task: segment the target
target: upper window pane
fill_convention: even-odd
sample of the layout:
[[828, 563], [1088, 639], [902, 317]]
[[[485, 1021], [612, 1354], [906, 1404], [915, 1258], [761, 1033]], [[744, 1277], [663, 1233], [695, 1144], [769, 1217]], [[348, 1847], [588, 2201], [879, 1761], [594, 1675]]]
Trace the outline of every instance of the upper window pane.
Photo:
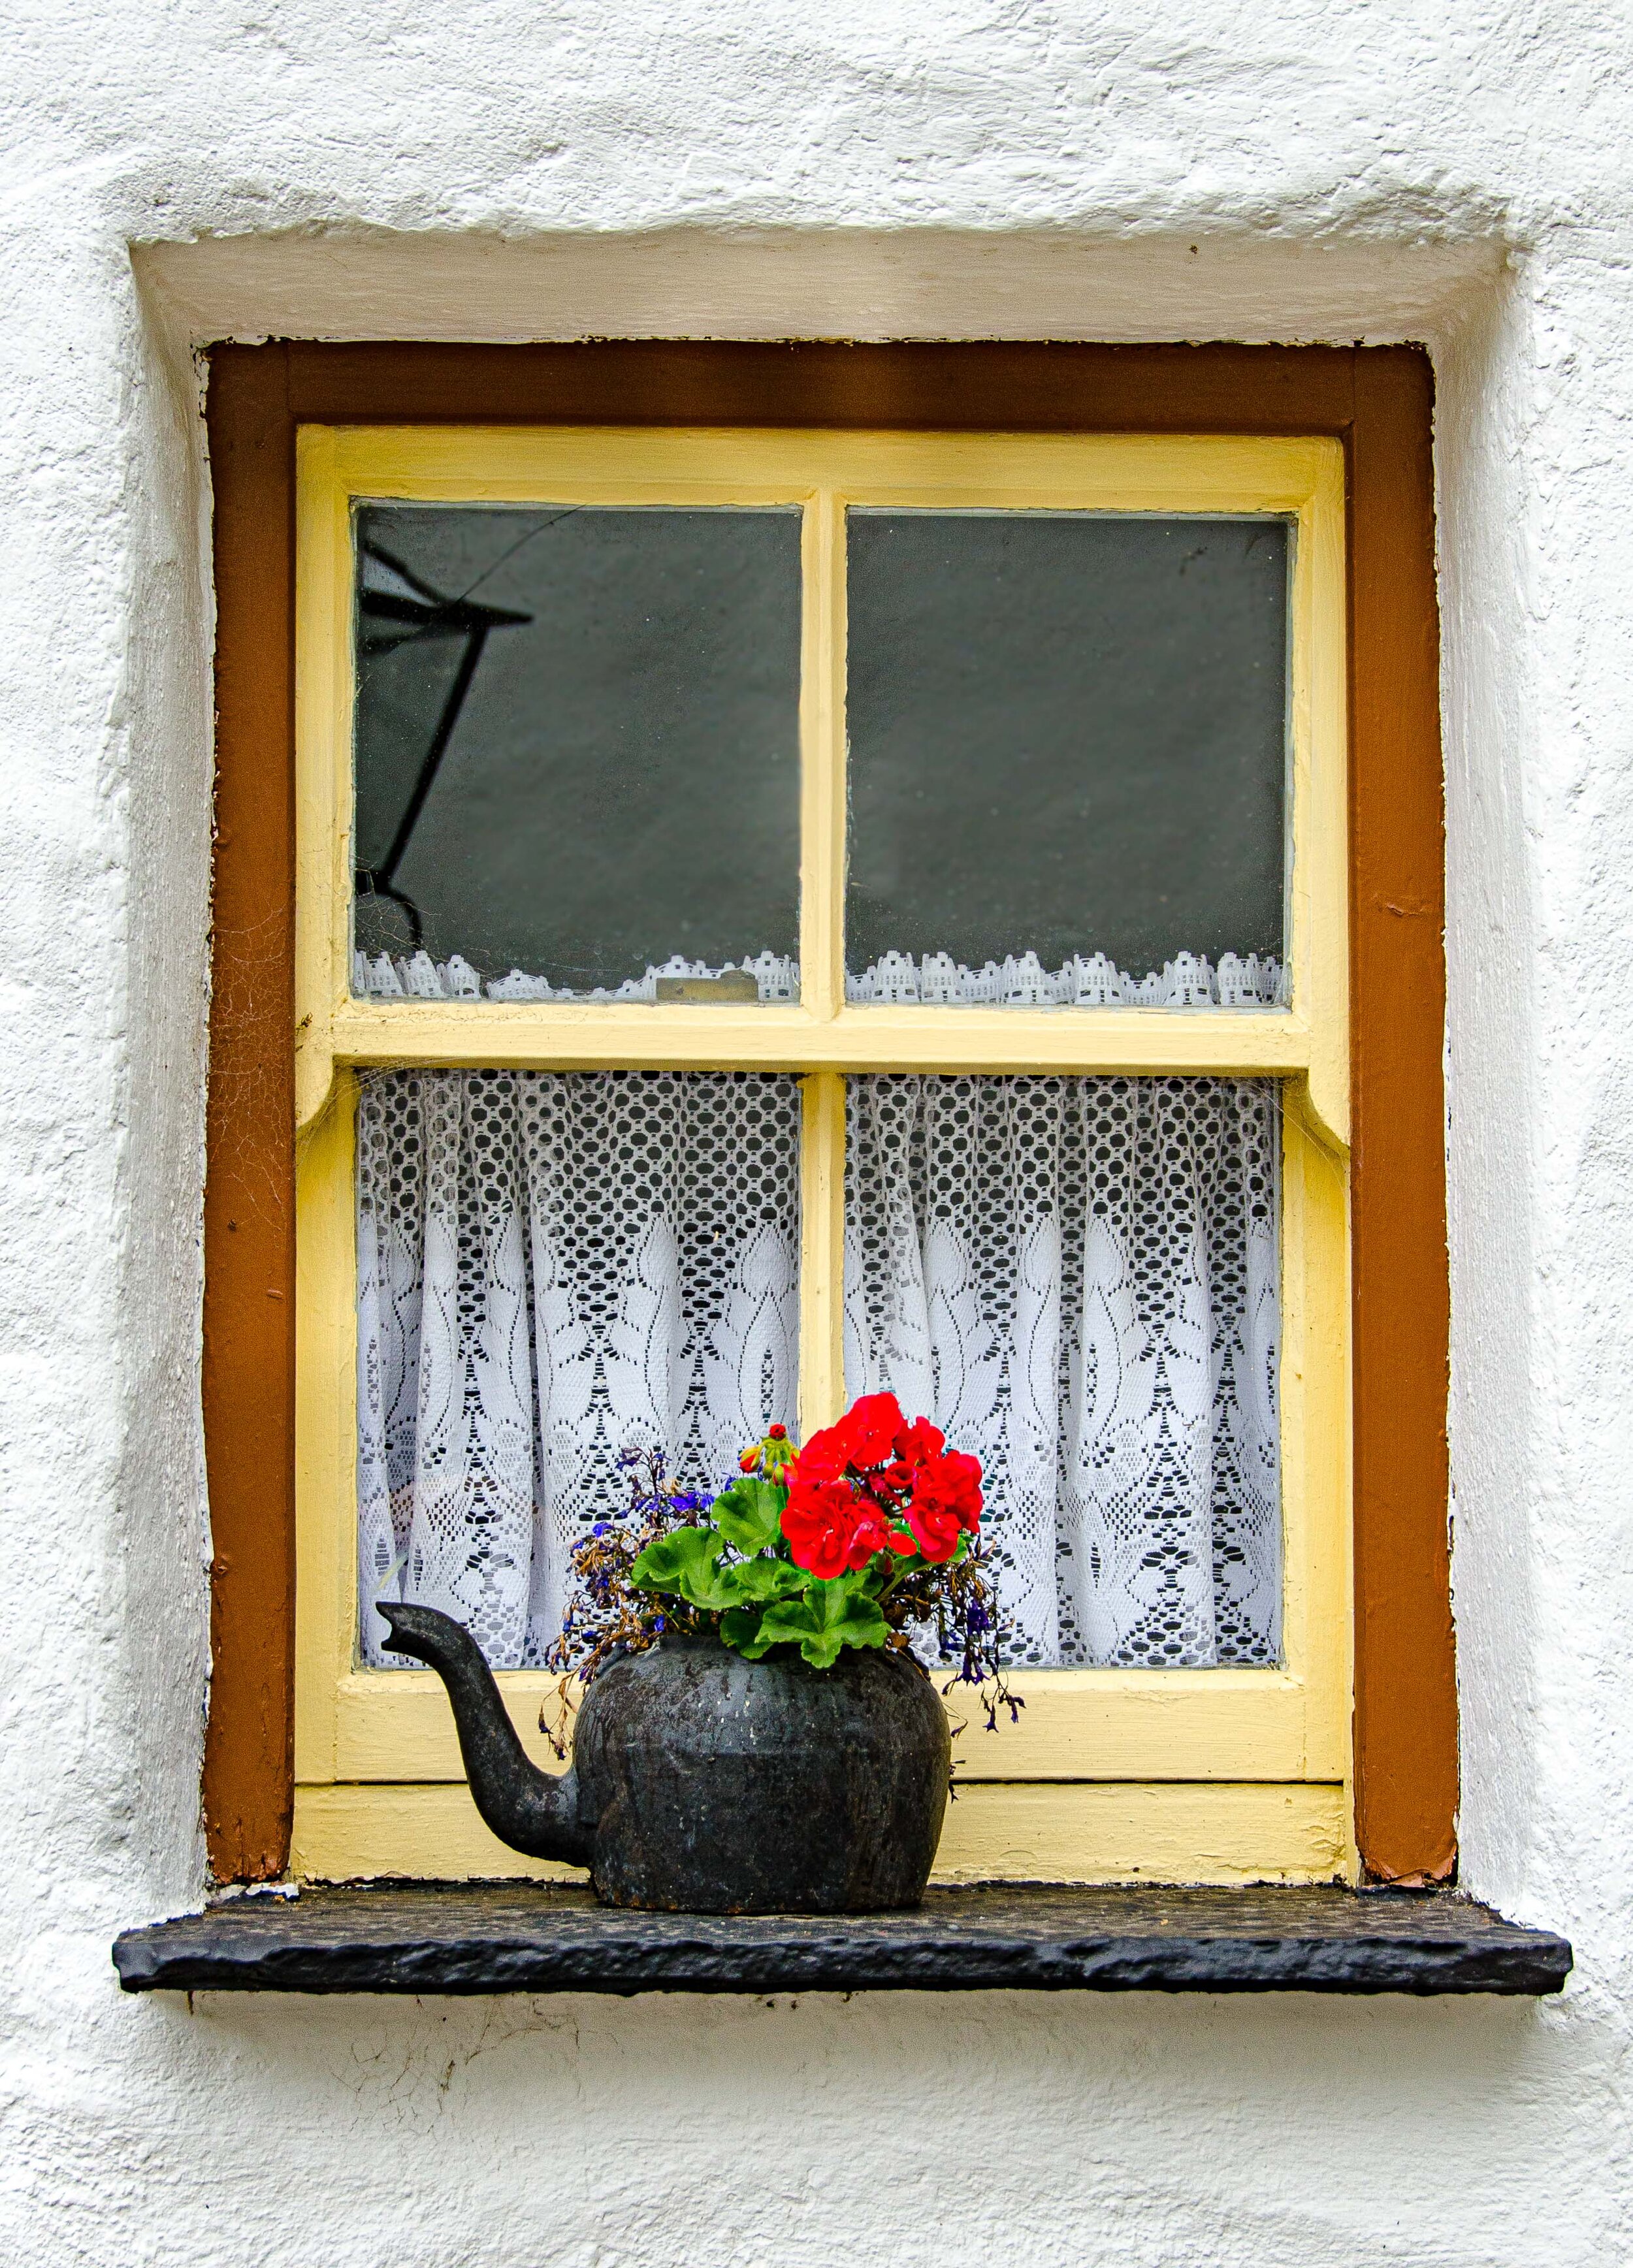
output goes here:
[[797, 998], [801, 520], [797, 510], [365, 504], [356, 510], [357, 647], [354, 980], [358, 990], [542, 998], [749, 1000]]
[[848, 515], [848, 704], [850, 837], [846, 896], [847, 991], [853, 999], [981, 1000], [1009, 1005], [1269, 1005], [1282, 998], [1289, 535], [1282, 519], [853, 510]]

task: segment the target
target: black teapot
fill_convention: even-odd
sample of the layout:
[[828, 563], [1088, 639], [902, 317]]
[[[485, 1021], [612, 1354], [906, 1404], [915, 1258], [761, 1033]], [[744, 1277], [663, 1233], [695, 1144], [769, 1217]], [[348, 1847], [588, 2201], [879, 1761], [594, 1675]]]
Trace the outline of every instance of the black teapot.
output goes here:
[[428, 1663], [447, 1688], [471, 1792], [481, 1815], [499, 1839], [525, 1853], [587, 1866], [597, 1896], [611, 1905], [695, 1912], [860, 1912], [913, 1906], [920, 1901], [941, 1834], [951, 1754], [946, 1713], [931, 1680], [904, 1653], [849, 1649], [830, 1669], [812, 1670], [791, 1647], [751, 1662], [711, 1638], [665, 1636], [648, 1650], [617, 1659], [592, 1683], [577, 1716], [572, 1770], [557, 1778], [527, 1758], [477, 1645], [456, 1621], [429, 1607], [380, 1601], [395, 1650]]

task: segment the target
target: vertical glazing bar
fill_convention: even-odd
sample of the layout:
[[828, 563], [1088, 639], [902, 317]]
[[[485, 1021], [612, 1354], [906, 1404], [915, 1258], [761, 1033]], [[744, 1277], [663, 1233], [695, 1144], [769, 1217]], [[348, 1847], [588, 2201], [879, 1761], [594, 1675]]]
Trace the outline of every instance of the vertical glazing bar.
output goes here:
[[1311, 445], [1318, 454], [1312, 489], [1300, 508], [1292, 584], [1290, 698], [1291, 792], [1289, 833], [1292, 853], [1289, 959], [1294, 979], [1293, 1004], [1312, 1028], [1308, 1087], [1312, 1109], [1333, 1141], [1349, 1139], [1349, 806], [1347, 629], [1344, 469], [1341, 444], [1330, 439]]
[[351, 882], [352, 564], [350, 502], [332, 428], [305, 427], [297, 437], [295, 851], [295, 1107], [297, 1126], [310, 1125], [329, 1099], [333, 1077], [332, 1025], [335, 1012], [349, 994]]
[[297, 1541], [301, 1572], [295, 1601], [297, 1698], [294, 1724], [294, 1768], [296, 1782], [333, 1782], [336, 1777], [336, 1685], [355, 1668], [357, 1597], [358, 1308], [355, 1162], [356, 1076], [343, 1070], [333, 1101], [303, 1145], [298, 1165], [294, 1410]]
[[801, 1309], [799, 1427], [801, 1438], [837, 1418], [843, 1410], [844, 1193], [846, 1091], [843, 1074], [823, 1071], [807, 1075], [802, 1086]]
[[[803, 534], [803, 614], [802, 698], [802, 999], [806, 1008], [824, 1020], [836, 1014], [844, 999], [845, 734], [844, 509], [833, 492], [823, 489], [806, 510]], [[802, 1436], [837, 1418], [843, 1407], [843, 1290], [845, 1089], [842, 1075], [825, 1071], [808, 1075], [802, 1091], [800, 1431]]]
[[845, 747], [845, 576], [843, 505], [831, 491], [823, 490], [805, 509], [802, 549], [803, 592], [801, 714], [802, 777], [801, 946], [802, 1004], [820, 1019], [832, 1017], [844, 1001]]

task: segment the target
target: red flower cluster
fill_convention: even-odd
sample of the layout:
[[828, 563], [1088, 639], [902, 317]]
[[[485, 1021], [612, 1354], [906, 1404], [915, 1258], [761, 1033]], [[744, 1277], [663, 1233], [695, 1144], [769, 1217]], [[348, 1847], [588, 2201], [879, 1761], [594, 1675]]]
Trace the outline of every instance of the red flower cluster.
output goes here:
[[864, 1565], [881, 1549], [942, 1564], [952, 1557], [963, 1532], [977, 1530], [983, 1502], [979, 1460], [946, 1448], [943, 1433], [922, 1417], [909, 1425], [894, 1395], [861, 1396], [839, 1423], [811, 1436], [788, 1470], [790, 1488], [780, 1521], [795, 1565], [825, 1579]]

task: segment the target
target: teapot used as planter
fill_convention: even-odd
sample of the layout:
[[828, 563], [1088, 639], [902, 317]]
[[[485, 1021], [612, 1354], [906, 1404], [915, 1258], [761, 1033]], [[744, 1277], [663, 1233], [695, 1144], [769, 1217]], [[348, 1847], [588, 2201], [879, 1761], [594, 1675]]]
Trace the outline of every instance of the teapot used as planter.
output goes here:
[[447, 1686], [473, 1798], [489, 1829], [513, 1849], [589, 1867], [596, 1894], [611, 1905], [696, 1912], [858, 1912], [912, 1906], [920, 1901], [941, 1833], [951, 1754], [946, 1713], [931, 1681], [904, 1654], [849, 1649], [831, 1669], [813, 1670], [790, 1648], [751, 1662], [710, 1638], [664, 1636], [650, 1650], [621, 1657], [595, 1679], [577, 1714], [573, 1766], [564, 1777], [543, 1772], [527, 1757], [478, 1646], [459, 1623], [428, 1607], [379, 1601], [394, 1650], [427, 1662]]

